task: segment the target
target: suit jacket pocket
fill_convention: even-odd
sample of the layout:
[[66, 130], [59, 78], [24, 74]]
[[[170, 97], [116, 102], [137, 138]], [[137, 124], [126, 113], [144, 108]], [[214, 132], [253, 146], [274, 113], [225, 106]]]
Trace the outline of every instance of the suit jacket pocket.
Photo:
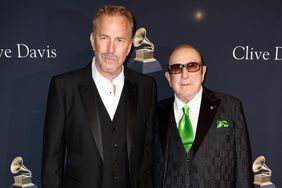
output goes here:
[[213, 134], [209, 135], [209, 148], [212, 148], [218, 151], [227, 150], [232, 150], [232, 149], [234, 145], [234, 129], [232, 128], [216, 128], [215, 130], [214, 128]]

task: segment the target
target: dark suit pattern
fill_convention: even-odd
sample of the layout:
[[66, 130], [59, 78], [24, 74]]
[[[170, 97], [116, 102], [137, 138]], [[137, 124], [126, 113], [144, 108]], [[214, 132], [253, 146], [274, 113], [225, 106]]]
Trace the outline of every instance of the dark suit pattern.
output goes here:
[[[86, 66], [88, 67], [54, 77], [51, 81], [48, 99], [43, 142], [42, 175], [42, 184], [43, 188], [98, 188], [102, 187], [104, 155], [101, 130], [101, 126], [106, 126], [100, 124], [96, 98], [97, 93], [95, 84], [92, 77], [91, 65]], [[127, 103], [126, 122], [126, 143], [131, 187], [138, 188], [152, 187], [152, 158], [151, 154], [153, 133], [152, 128], [152, 124], [154, 124], [156, 97], [156, 85], [154, 80], [148, 77], [124, 68], [125, 78], [125, 90]]]
[[[176, 126], [173, 107], [174, 97], [172, 97], [160, 102], [158, 109], [158, 125], [155, 131], [154, 148], [154, 180], [155, 187], [162, 187], [173, 188], [182, 187], [205, 188], [247, 188], [252, 187], [252, 178], [250, 148], [248, 135], [246, 127], [245, 119], [241, 103], [239, 100], [229, 95], [213, 91], [203, 88], [202, 98], [195, 140], [189, 153], [185, 154], [185, 158], [181, 159], [186, 162], [175, 162], [182, 156], [174, 153], [178, 146], [176, 142], [181, 142]], [[230, 126], [226, 128], [217, 128], [217, 120], [226, 120]], [[189, 176], [189, 185], [184, 181], [185, 176]]]

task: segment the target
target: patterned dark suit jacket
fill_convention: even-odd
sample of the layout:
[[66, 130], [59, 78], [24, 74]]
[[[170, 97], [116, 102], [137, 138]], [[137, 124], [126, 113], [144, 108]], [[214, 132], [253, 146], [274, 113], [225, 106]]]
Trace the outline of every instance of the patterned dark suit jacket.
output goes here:
[[[193, 150], [192, 159], [192, 188], [246, 188], [253, 187], [252, 182], [251, 158], [249, 141], [244, 114], [241, 103], [238, 99], [226, 94], [211, 91], [203, 87], [203, 92], [201, 105], [195, 140], [191, 150]], [[155, 131], [154, 152], [154, 171], [155, 187], [163, 187], [163, 182], [168, 178], [166, 174], [173, 174], [167, 171], [168, 147], [175, 147], [169, 142], [172, 129], [172, 124], [176, 127], [173, 108], [174, 97], [172, 97], [160, 102], [158, 109], [158, 125]], [[217, 128], [217, 121], [227, 120], [229, 127], [224, 128]]]

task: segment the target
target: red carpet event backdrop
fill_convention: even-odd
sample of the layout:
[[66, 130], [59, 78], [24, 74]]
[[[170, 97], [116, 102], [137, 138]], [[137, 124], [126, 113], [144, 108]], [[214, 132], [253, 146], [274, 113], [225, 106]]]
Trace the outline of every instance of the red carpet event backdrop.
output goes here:
[[[136, 28], [146, 27], [146, 38], [155, 45], [153, 57], [156, 62], [155, 72], [147, 67], [139, 71], [154, 76], [158, 84], [158, 100], [169, 97], [172, 93], [164, 76], [169, 55], [176, 46], [183, 43], [191, 44], [199, 49], [203, 54], [208, 70], [205, 84], [208, 88], [228, 93], [241, 99], [245, 112], [251, 142], [252, 156], [253, 161], [260, 155], [265, 156], [267, 166], [273, 171], [272, 181], [278, 187], [282, 187], [282, 142], [281, 138], [282, 132], [282, 36], [282, 2], [278, 0], [260, 1], [245, 0], [229, 1], [188, 0], [184, 1], [93, 1], [64, 0], [60, 1], [13, 0], [1, 2], [0, 11], [0, 78], [0, 126], [0, 187], [7, 188], [13, 183], [13, 175], [10, 170], [11, 163], [15, 157], [20, 156], [24, 159], [24, 165], [32, 171], [33, 183], [40, 187], [42, 138], [48, 89], [51, 77], [60, 73], [83, 67], [91, 62], [93, 54], [89, 39], [92, 19], [96, 12], [97, 8], [104, 4], [118, 4], [125, 5], [134, 13], [136, 21]], [[134, 60], [136, 47], [132, 51], [128, 59], [128, 67]]]

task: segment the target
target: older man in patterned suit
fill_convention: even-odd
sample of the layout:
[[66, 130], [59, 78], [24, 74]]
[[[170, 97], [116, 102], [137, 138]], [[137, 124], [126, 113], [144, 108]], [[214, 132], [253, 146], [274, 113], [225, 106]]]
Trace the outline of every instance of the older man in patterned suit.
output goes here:
[[202, 57], [198, 50], [189, 45], [180, 45], [172, 53], [169, 60], [168, 71], [165, 75], [174, 92], [174, 96], [160, 102], [158, 110], [158, 125], [155, 132], [154, 152], [154, 181], [155, 187], [174, 188], [182, 188], [186, 187], [201, 188], [247, 188], [252, 187], [251, 160], [249, 140], [241, 102], [236, 98], [226, 94], [208, 90], [208, 89], [202, 86], [207, 69]]

